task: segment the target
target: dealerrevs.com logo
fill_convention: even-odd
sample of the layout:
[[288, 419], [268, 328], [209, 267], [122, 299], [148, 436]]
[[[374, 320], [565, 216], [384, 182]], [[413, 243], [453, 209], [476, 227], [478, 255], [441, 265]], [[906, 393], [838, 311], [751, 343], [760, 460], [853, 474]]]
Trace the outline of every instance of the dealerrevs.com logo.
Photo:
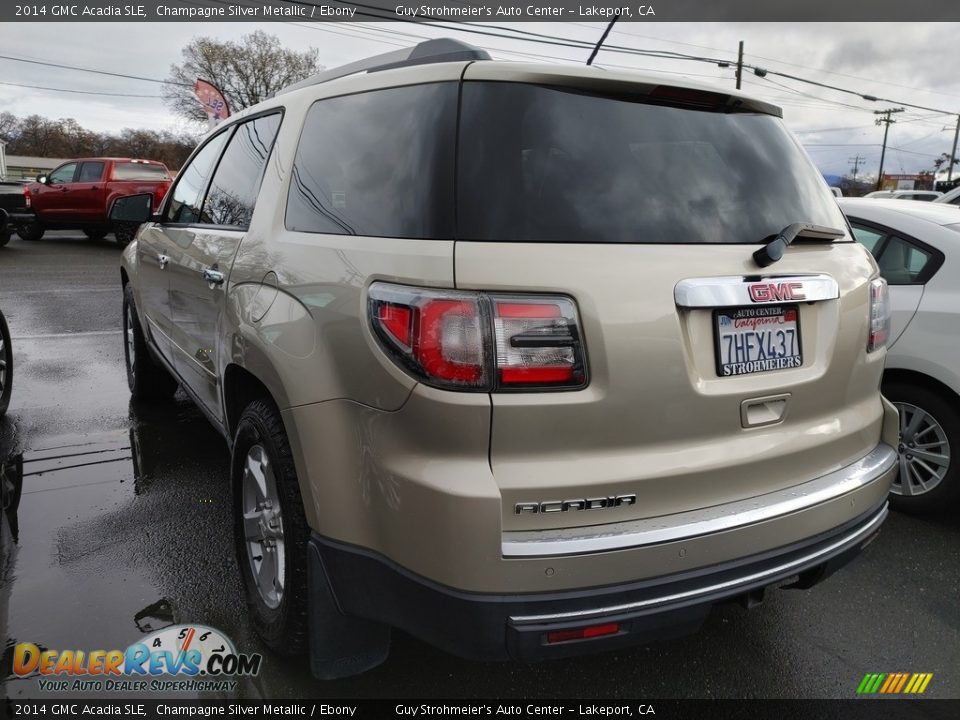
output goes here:
[[36, 676], [41, 690], [57, 692], [66, 691], [153, 691], [229, 691], [236, 687], [236, 677], [258, 675], [262, 659], [262, 655], [238, 653], [232, 641], [216, 629], [199, 625], [175, 625], [156, 632], [122, 650], [55, 650], [42, 648], [32, 643], [21, 643], [15, 646], [13, 668], [15, 675], [22, 677]]

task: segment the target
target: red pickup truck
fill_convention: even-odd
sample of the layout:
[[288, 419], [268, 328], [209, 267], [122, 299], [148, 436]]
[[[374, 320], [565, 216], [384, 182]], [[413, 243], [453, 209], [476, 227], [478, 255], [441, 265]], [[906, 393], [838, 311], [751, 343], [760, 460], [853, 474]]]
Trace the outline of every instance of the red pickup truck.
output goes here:
[[47, 229], [80, 229], [91, 239], [100, 239], [113, 230], [118, 244], [126, 245], [133, 237], [137, 227], [126, 224], [112, 225], [108, 218], [113, 201], [119, 197], [150, 192], [154, 197], [154, 208], [158, 209], [171, 183], [171, 177], [165, 165], [157, 161], [122, 158], [86, 158], [69, 161], [24, 187], [26, 210], [33, 215], [33, 219], [18, 224], [17, 233], [23, 240], [39, 240]]

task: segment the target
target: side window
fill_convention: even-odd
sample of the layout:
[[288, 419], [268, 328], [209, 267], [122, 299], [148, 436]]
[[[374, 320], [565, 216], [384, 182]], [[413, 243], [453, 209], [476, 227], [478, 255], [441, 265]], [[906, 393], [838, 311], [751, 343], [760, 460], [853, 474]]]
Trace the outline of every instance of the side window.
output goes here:
[[932, 254], [897, 236], [891, 236], [884, 246], [878, 259], [881, 275], [892, 285], [915, 284], [931, 258]]
[[876, 252], [879, 242], [884, 237], [883, 233], [872, 229], [856, 225], [852, 225], [855, 239], [867, 248], [870, 252], [876, 256]]
[[49, 184], [67, 183], [72, 182], [74, 177], [77, 166], [77, 163], [69, 163], [58, 168], [49, 175]]
[[96, 182], [100, 181], [103, 175], [104, 166], [104, 162], [85, 162], [81, 164], [80, 172], [76, 182]]
[[212, 138], [180, 173], [164, 218], [165, 223], [194, 223], [201, 220], [200, 206], [204, 191], [213, 168], [230, 133], [229, 129]]
[[239, 125], [233, 135], [214, 174], [203, 208], [203, 221], [213, 224], [246, 228], [251, 219], [261, 183], [262, 173], [280, 125], [281, 114], [276, 113], [257, 118]]
[[457, 83], [432, 83], [373, 91], [316, 101], [307, 114], [295, 159], [286, 210], [286, 228], [304, 232], [412, 238], [453, 238], [453, 190], [457, 95]]

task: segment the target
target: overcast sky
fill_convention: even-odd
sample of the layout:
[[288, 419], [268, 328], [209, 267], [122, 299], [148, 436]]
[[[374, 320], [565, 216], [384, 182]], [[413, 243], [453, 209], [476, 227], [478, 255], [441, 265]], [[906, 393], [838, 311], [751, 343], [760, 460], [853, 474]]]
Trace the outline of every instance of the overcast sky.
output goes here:
[[[745, 40], [745, 62], [871, 95], [960, 113], [960, 75], [956, 68], [958, 25], [946, 23], [773, 24], [751, 23], [622, 23], [616, 25], [607, 43], [647, 50], [664, 50], [736, 60], [737, 42]], [[317, 47], [322, 65], [330, 67], [417, 42], [421, 37], [452, 36], [480, 45], [501, 59], [585, 62], [585, 51], [408, 24], [404, 23], [308, 23], [144, 23], [0, 24], [1, 54], [164, 79], [171, 64], [179, 61], [181, 48], [196, 35], [232, 40], [260, 28], [276, 35], [290, 48]], [[160, 97], [161, 85], [0, 59], [0, 108], [22, 116], [35, 113], [53, 118], [74, 117], [82, 126], [101, 131], [117, 131], [125, 127], [178, 128], [186, 124], [168, 111]], [[786, 122], [806, 146], [823, 173], [845, 174], [855, 154], [863, 157], [860, 173], [877, 173], [883, 129], [874, 125], [874, 110], [896, 106], [887, 102], [876, 103], [776, 76], [758, 77], [748, 74], [743, 89], [782, 106]], [[930, 169], [935, 156], [950, 151], [957, 117], [907, 109], [891, 128], [885, 170], [892, 173]], [[649, 58], [602, 51], [595, 65], [634, 68], [692, 77], [727, 88], [734, 87], [734, 69], [698, 62]], [[501, 24], [505, 35], [510, 27], [594, 42], [605, 26], [592, 23]], [[113, 93], [143, 94], [154, 97], [112, 97], [30, 89], [2, 83]]]

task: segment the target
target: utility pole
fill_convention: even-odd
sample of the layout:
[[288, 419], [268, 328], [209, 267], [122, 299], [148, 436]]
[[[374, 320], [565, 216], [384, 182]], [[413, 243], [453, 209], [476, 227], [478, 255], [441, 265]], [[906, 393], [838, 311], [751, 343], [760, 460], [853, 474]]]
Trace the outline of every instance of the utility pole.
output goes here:
[[957, 122], [951, 154], [950, 161], [948, 168], [948, 176], [947, 180], [949, 183], [952, 179], [953, 167], [956, 160], [958, 140], [958, 136], [960, 136], [960, 114], [958, 114]]
[[741, 84], [743, 65], [744, 41], [740, 41], [739, 46], [738, 59], [736, 73], [736, 89], [741, 90]]
[[852, 182], [855, 187], [856, 184], [856, 179], [858, 172], [859, 167], [862, 162], [865, 158], [858, 154], [852, 158], [848, 158], [848, 162], [853, 163], [852, 172]]
[[876, 189], [880, 191], [882, 182], [883, 170], [888, 133], [890, 124], [897, 122], [891, 119], [891, 114], [905, 111], [903, 107], [898, 107], [880, 111], [874, 111], [874, 114], [882, 117], [878, 117], [875, 122], [876, 126], [882, 124], [885, 126], [883, 143], [877, 182]]

